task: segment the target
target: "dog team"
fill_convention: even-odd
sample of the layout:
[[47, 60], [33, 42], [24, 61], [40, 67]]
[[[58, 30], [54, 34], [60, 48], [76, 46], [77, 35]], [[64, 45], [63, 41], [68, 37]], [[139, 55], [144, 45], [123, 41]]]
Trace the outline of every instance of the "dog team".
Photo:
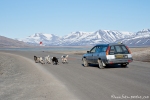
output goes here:
[[[58, 60], [59, 59], [55, 57], [51, 57], [51, 59], [49, 55], [45, 57], [40, 57], [34, 56], [34, 59], [35, 63], [47, 64], [51, 64], [52, 61], [53, 65], [58, 65], [59, 64]], [[61, 59], [63, 64], [68, 63], [68, 59], [67, 61], [69, 55], [64, 56], [63, 54], [61, 57]]]

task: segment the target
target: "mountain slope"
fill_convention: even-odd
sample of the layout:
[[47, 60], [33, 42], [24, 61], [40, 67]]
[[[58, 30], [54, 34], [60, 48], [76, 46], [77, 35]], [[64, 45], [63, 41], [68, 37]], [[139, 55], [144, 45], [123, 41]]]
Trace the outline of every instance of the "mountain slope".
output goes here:
[[0, 36], [0, 48], [9, 48], [22, 47], [29, 47], [31, 46], [23, 42], [16, 40], [12, 39], [2, 36]]

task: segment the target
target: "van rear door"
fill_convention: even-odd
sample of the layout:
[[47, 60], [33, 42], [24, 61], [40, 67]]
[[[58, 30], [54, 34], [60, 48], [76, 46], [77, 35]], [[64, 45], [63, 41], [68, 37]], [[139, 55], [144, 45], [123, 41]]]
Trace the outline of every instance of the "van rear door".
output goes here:
[[111, 46], [110, 53], [110, 55], [114, 55], [115, 57], [115, 59], [127, 59], [128, 57], [129, 52], [125, 45], [114, 45], [116, 46]]

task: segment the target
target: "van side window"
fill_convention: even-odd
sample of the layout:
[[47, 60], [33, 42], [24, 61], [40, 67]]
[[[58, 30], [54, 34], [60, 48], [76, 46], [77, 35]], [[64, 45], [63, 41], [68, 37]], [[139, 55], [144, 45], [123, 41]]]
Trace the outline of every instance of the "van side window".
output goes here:
[[107, 46], [97, 46], [93, 47], [90, 51], [91, 53], [95, 53], [106, 52], [107, 48]]
[[108, 47], [104, 46], [102, 48], [102, 52], [106, 52], [107, 48]]
[[115, 54], [115, 50], [114, 46], [111, 46], [109, 54], [111, 55]]
[[96, 53], [100, 53], [101, 51], [101, 47], [99, 45], [96, 49]]

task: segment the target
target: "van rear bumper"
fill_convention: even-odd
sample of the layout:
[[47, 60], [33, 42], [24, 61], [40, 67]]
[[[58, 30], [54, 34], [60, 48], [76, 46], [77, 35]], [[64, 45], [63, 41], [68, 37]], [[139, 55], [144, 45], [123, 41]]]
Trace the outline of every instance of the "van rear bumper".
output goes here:
[[111, 59], [106, 61], [105, 63], [108, 64], [120, 64], [124, 63], [128, 64], [132, 62], [133, 61], [132, 57], [131, 59]]

